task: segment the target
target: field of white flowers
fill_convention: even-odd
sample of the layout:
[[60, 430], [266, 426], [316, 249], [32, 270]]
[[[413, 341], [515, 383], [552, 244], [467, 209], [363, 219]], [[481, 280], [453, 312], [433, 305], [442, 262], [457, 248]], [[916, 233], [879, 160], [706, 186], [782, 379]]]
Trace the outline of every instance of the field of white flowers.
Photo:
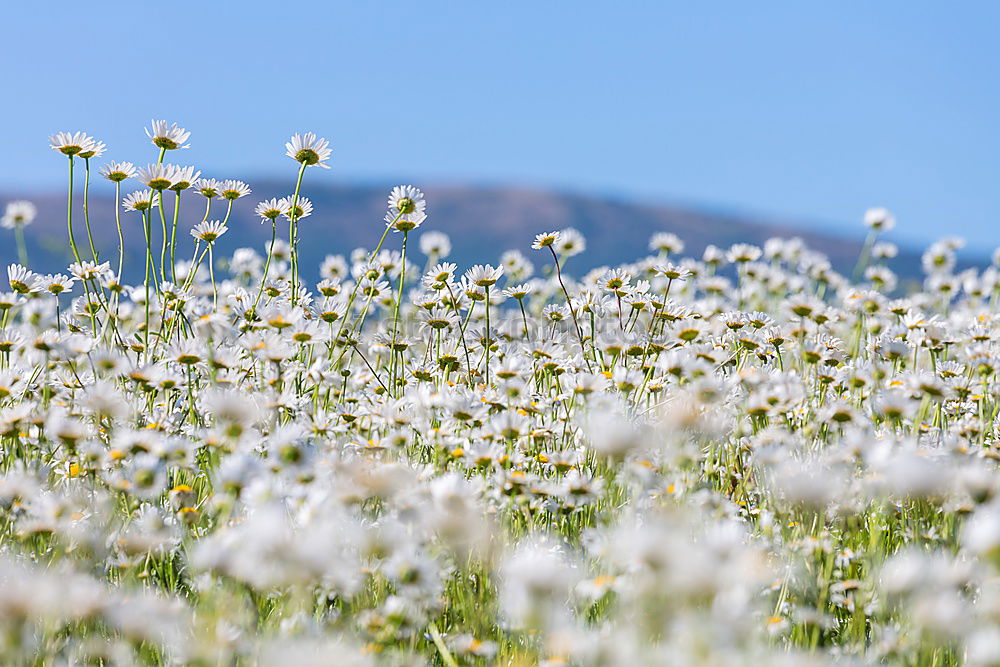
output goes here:
[[[308, 184], [332, 157], [329, 143], [309, 133], [290, 139], [289, 197], [256, 203], [244, 182], [210, 180], [165, 158], [183, 154], [189, 133], [159, 120], [146, 130], [152, 145], [142, 164], [103, 161], [105, 145], [82, 133], [55, 135], [51, 146], [69, 165], [66, 241], [75, 259], [64, 276], [34, 273], [23, 242], [35, 214], [29, 202], [10, 202], [2, 222], [21, 253], [0, 300], [0, 658], [4, 664], [525, 665], [807, 665], [837, 662], [1000, 665], [1000, 510], [998, 269], [955, 271], [956, 239], [935, 243], [924, 256], [925, 283], [905, 292], [884, 262], [896, 249], [877, 238], [895, 222], [885, 209], [868, 211], [869, 235], [853, 276], [845, 277], [795, 239], [707, 250], [700, 259], [683, 256], [683, 240], [665, 232], [652, 237], [648, 257], [574, 276], [572, 258], [586, 249], [575, 229], [540, 233], [531, 248], [515, 248], [470, 268], [449, 263], [450, 240], [433, 229], [433, 203], [410, 185], [391, 189], [384, 221], [372, 220], [372, 247], [327, 257], [314, 284], [295, 252], [310, 236]], [[121, 248], [95, 248], [90, 230], [98, 224], [147, 241], [142, 283], [123, 285]], [[274, 240], [257, 249], [227, 247], [227, 220], [233, 207], [254, 206]], [[91, 220], [86, 206], [90, 187], [116, 190], [116, 219]]]

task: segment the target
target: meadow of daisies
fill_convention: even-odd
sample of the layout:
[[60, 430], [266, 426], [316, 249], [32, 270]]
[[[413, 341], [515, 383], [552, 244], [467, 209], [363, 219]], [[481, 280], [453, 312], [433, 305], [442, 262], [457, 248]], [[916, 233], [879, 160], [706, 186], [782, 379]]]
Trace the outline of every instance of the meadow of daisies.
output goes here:
[[[885, 265], [896, 248], [878, 237], [895, 223], [885, 209], [867, 212], [868, 238], [852, 276], [838, 274], [822, 255], [792, 239], [684, 254], [683, 240], [665, 232], [651, 238], [649, 255], [620, 266], [573, 271], [587, 241], [574, 229], [540, 233], [531, 247], [514, 248], [468, 268], [449, 263], [450, 240], [434, 228], [433, 204], [411, 185], [389, 189], [385, 220], [371, 220], [371, 247], [328, 256], [322, 267], [299, 267], [296, 248], [310, 240], [309, 188], [332, 158], [329, 142], [308, 133], [288, 141], [288, 198], [256, 202], [246, 182], [203, 178], [195, 168], [178, 166], [189, 132], [158, 120], [148, 128], [149, 153], [130, 162], [106, 160], [106, 145], [82, 133], [52, 136], [53, 160], [68, 162], [65, 274], [37, 274], [23, 242], [36, 213], [30, 202], [8, 202], [1, 226], [21, 256], [0, 299], [0, 658], [4, 664], [384, 665], [808, 665], [841, 662], [931, 665], [1000, 665], [1000, 476], [998, 472], [998, 269], [955, 271], [956, 239], [937, 242], [924, 254], [924, 283], [904, 286]], [[273, 235], [263, 248], [227, 245], [228, 214], [252, 206]], [[123, 268], [121, 247], [95, 247], [90, 230], [99, 225], [146, 242], [143, 266]], [[90, 219], [89, 190], [116, 194], [115, 219]]]

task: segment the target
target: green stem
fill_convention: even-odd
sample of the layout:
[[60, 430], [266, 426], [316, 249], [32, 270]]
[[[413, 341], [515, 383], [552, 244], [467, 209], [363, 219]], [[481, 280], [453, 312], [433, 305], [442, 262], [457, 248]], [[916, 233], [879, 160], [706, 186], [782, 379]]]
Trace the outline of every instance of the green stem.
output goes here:
[[[554, 260], [557, 273], [557, 277], [568, 304], [572, 317], [584, 360], [587, 366], [589, 372], [592, 372], [592, 368], [587, 358], [581, 330], [578, 323], [576, 312], [569, 294], [566, 288], [561, 275], [561, 270], [558, 258], [551, 246], [548, 246]], [[619, 299], [619, 309], [620, 307], [620, 297]]]
[[217, 304], [218, 292], [214, 274], [214, 260], [213, 249], [214, 243], [210, 243], [208, 247], [209, 261], [209, 269], [213, 290], [213, 309], [217, 309]]
[[83, 209], [85, 220], [85, 225], [87, 233], [88, 241], [95, 263], [98, 263], [98, 255], [96, 251], [92, 236], [91, 227], [89, 221], [89, 183], [90, 179], [89, 158], [85, 158], [85, 182], [83, 198]]
[[[470, 354], [468, 348], [465, 333], [466, 323], [462, 322], [456, 299], [450, 284], [446, 280], [445, 284], [449, 292], [451, 300], [452, 308], [458, 318], [460, 331], [460, 337], [465, 354], [467, 365], [467, 369], [469, 380], [469, 386], [471, 387], [473, 383], [473, 379]], [[473, 302], [469, 312], [470, 317], [474, 306]]]
[[144, 351], [147, 361], [149, 357], [149, 329], [150, 283], [150, 270], [152, 261], [151, 248], [151, 240], [149, 216], [148, 208], [143, 214], [143, 225], [145, 236], [147, 249], [144, 285], [145, 291], [145, 302], [144, 306], [145, 314], [144, 343]]
[[297, 240], [297, 227], [296, 223], [297, 215], [297, 204], [301, 185], [307, 164], [303, 161], [299, 171], [293, 196], [291, 209], [289, 212], [290, 234], [290, 251], [292, 263], [292, 296], [291, 302], [294, 306], [297, 298], [298, 286], [298, 263]]
[[175, 260], [176, 236], [178, 225], [179, 213], [180, 191], [175, 191], [175, 202], [172, 225], [170, 245], [170, 253], [171, 281], [176, 283], [176, 264]]
[[[338, 341], [343, 332], [345, 327], [363, 277], [363, 276], [356, 281], [348, 302], [345, 308], [345, 312], [336, 336], [334, 342]], [[390, 229], [392, 228], [402, 215], [401, 211], [393, 221], [387, 226], [374, 251], [369, 255], [366, 267], [369, 265], [380, 250], [385, 240]], [[338, 358], [337, 362], [338, 364], [346, 353], [347, 347]]]
[[404, 232], [401, 255], [401, 263], [400, 276], [393, 320], [393, 327], [392, 340], [390, 352], [391, 357], [390, 372], [391, 385], [394, 392], [396, 385], [396, 343], [401, 304], [403, 297], [403, 292], [405, 283], [406, 265], [406, 255], [408, 232]]
[[486, 315], [485, 366], [486, 385], [489, 386], [490, 382], [490, 371], [491, 343], [490, 320], [490, 287], [488, 284], [485, 288], [486, 299], [485, 300]]
[[121, 185], [121, 181], [116, 181], [115, 206], [115, 218], [119, 240], [119, 257], [117, 279], [121, 281], [123, 265], [124, 245], [123, 233], [120, 214], [121, 208], [121, 199], [120, 195]]
[[252, 307], [251, 312], [255, 313], [264, 289], [269, 272], [269, 267], [272, 259], [274, 246], [276, 239], [276, 223], [274, 219], [272, 219], [272, 235], [267, 258], [257, 297], [255, 299]]
[[435, 624], [431, 622], [428, 627], [429, 632], [435, 645], [438, 650], [442, 660], [448, 667], [458, 667], [458, 664], [447, 648]]
[[73, 156], [69, 155], [69, 183], [68, 196], [67, 219], [68, 234], [72, 252], [77, 263], [81, 262], [78, 250], [75, 241], [72, 222], [73, 194], [73, 176], [74, 169]]
[[164, 210], [165, 206], [163, 196], [163, 190], [158, 190], [159, 200], [159, 216], [161, 220], [162, 235], [160, 265], [160, 282], [166, 282], [166, 277], [165, 269], [166, 263], [166, 254], [169, 237]]
[[23, 225], [18, 224], [14, 226], [19, 262], [22, 266], [28, 267], [28, 258], [24, 235]]

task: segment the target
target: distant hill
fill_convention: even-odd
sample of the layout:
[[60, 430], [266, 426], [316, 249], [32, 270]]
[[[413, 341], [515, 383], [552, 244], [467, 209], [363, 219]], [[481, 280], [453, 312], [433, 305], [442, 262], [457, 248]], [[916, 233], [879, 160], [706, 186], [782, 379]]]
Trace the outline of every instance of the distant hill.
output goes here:
[[[685, 254], [699, 256], [708, 243], [723, 247], [739, 242], [761, 244], [770, 237], [801, 237], [809, 247], [824, 252], [838, 270], [848, 273], [859, 255], [861, 230], [856, 240], [796, 229], [770, 222], [668, 206], [656, 207], [597, 197], [523, 188], [426, 186], [429, 220], [417, 231], [436, 230], [449, 234], [454, 249], [450, 259], [463, 265], [496, 261], [503, 250], [516, 247], [528, 254], [535, 233], [573, 226], [586, 236], [587, 252], [573, 259], [570, 269], [574, 274], [593, 267], [631, 261], [645, 254], [651, 234], [662, 230], [676, 233], [686, 244]], [[301, 192], [314, 202], [314, 214], [302, 221], [300, 250], [307, 277], [313, 277], [326, 254], [347, 253], [358, 246], [373, 247], [382, 231], [386, 188], [355, 185], [308, 185]], [[40, 210], [37, 221], [26, 231], [32, 269], [51, 272], [64, 268], [71, 257], [66, 236], [65, 193], [30, 197]], [[220, 255], [244, 245], [263, 250], [270, 237], [270, 225], [262, 225], [253, 212], [256, 203], [265, 198], [290, 194], [288, 182], [252, 181], [253, 194], [237, 201], [228, 224], [230, 231], [220, 242]], [[91, 223], [102, 259], [116, 257], [117, 242], [112, 197], [107, 195], [107, 183], [101, 182], [90, 198]], [[186, 259], [192, 248], [188, 231], [204, 214], [204, 198], [186, 192], [182, 198], [180, 238]], [[129, 266], [142, 268], [143, 239], [139, 213], [122, 212]], [[919, 253], [903, 248], [891, 266], [905, 277], [919, 273]], [[0, 263], [17, 261], [13, 233], [0, 229]], [[75, 197], [74, 227], [81, 253], [86, 246], [81, 195]], [[221, 218], [226, 210], [223, 202], [215, 201], [210, 218]], [[0, 193], [0, 204], [22, 196], [15, 193]], [[167, 198], [168, 224], [172, 210], [172, 193]], [[279, 235], [287, 237], [287, 228], [279, 227]], [[160, 225], [158, 214], [154, 214], [154, 229]]]

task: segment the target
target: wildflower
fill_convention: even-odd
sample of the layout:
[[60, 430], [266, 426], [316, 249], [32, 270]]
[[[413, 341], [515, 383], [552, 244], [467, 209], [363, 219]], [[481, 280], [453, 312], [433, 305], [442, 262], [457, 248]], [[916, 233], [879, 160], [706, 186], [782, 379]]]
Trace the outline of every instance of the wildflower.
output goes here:
[[410, 185], [398, 186], [393, 188], [388, 198], [388, 202], [389, 214], [394, 216], [399, 215], [409, 215], [415, 213], [422, 213], [426, 207], [426, 202], [423, 193], [418, 189]]
[[219, 181], [215, 179], [198, 178], [192, 186], [200, 194], [208, 199], [212, 199], [219, 195], [219, 193], [222, 189], [223, 184]]
[[290, 141], [285, 144], [287, 156], [307, 166], [319, 166], [325, 168], [330, 168], [326, 162], [332, 153], [329, 143], [326, 139], [319, 138], [312, 132], [303, 134], [296, 134], [291, 137]]
[[490, 265], [477, 265], [466, 271], [466, 278], [473, 284], [479, 287], [488, 287], [496, 283], [502, 276], [504, 271], [502, 266], [498, 267], [493, 267]]
[[83, 262], [71, 264], [69, 270], [77, 280], [85, 281], [90, 280], [97, 280], [110, 273], [110, 262], [99, 263], [84, 261]]
[[86, 152], [93, 150], [95, 142], [93, 138], [82, 132], [71, 133], [61, 132], [49, 138], [50, 140], [51, 148], [64, 154], [71, 157]]
[[663, 253], [664, 255], [675, 254], [682, 252], [684, 248], [684, 242], [674, 234], [667, 232], [657, 232], [652, 235], [649, 244], [650, 251], [657, 251]]
[[60, 274], [49, 274], [42, 278], [43, 289], [53, 294], [60, 294], [72, 288], [76, 279]]
[[35, 219], [37, 215], [37, 208], [31, 202], [23, 200], [18, 200], [7, 203], [4, 214], [0, 220], [0, 227], [7, 229], [13, 229], [17, 227], [25, 227], [31, 224]]
[[180, 192], [193, 186], [199, 179], [200, 171], [196, 171], [193, 166], [188, 166], [184, 167], [175, 167], [173, 175], [173, 182], [168, 188], [175, 192]]
[[262, 221], [267, 220], [273, 221], [290, 208], [290, 203], [286, 204], [284, 198], [280, 200], [273, 198], [259, 203], [255, 209], [255, 214], [261, 217]]
[[429, 257], [442, 258], [449, 256], [452, 250], [450, 239], [446, 234], [436, 231], [430, 231], [421, 234], [419, 242], [421, 252]]
[[13, 264], [8, 266], [7, 271], [8, 279], [11, 289], [18, 294], [26, 294], [39, 291], [41, 287], [41, 277], [28, 269], [18, 264]]
[[100, 171], [101, 175], [108, 180], [114, 182], [119, 183], [123, 181], [136, 176], [137, 171], [132, 162], [119, 162], [113, 161], [102, 167]]
[[512, 286], [505, 289], [504, 294], [510, 298], [520, 301], [527, 297], [533, 290], [531, 283], [523, 283], [521, 284]]
[[586, 250], [586, 243], [585, 239], [581, 233], [575, 229], [571, 228], [560, 230], [558, 239], [554, 245], [558, 253], [562, 256], [567, 258], [580, 254]]
[[140, 168], [137, 173], [136, 178], [141, 182], [148, 186], [151, 190], [160, 191], [169, 188], [173, 185], [176, 175], [176, 166], [165, 164], [151, 164], [144, 168]]
[[140, 211], [145, 211], [159, 205], [152, 190], [140, 190], [125, 196], [122, 201], [122, 207], [127, 210]]
[[198, 240], [211, 244], [228, 231], [228, 227], [220, 221], [205, 221], [195, 226], [191, 231], [191, 236]]
[[536, 235], [535, 239], [532, 245], [532, 248], [538, 250], [555, 245], [560, 239], [560, 232], [549, 232]]
[[[237, 180], [229, 179], [219, 184], [218, 198], [230, 201], [234, 201], [251, 193], [250, 187], [244, 182]], [[202, 187], [202, 194], [204, 194], [204, 190]]]
[[875, 231], [891, 231], [895, 225], [895, 217], [885, 208], [878, 207], [869, 209], [865, 212], [864, 219], [865, 225]]
[[180, 127], [175, 123], [168, 125], [166, 120], [152, 120], [150, 128], [146, 128], [145, 132], [155, 146], [164, 150], [174, 150], [187, 148], [190, 146], [186, 143], [191, 133]]
[[[303, 196], [299, 196], [295, 205], [294, 218], [297, 221], [309, 216], [313, 210], [313, 206], [310, 200]], [[293, 197], [284, 197], [278, 202], [282, 210], [281, 215], [287, 219], [291, 219], [293, 213], [292, 209], [293, 203]]]
[[85, 159], [89, 159], [101, 156], [106, 150], [106, 146], [104, 142], [93, 140], [90, 145], [80, 152], [78, 156]]

